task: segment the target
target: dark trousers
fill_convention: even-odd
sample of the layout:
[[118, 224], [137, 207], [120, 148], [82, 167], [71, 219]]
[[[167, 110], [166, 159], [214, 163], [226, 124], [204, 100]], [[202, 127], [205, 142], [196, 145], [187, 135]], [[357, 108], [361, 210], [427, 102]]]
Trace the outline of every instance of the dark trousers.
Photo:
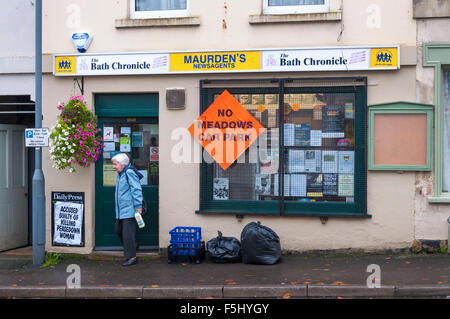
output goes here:
[[136, 237], [137, 223], [135, 218], [129, 218], [125, 219], [117, 219], [115, 227], [116, 232], [119, 237], [121, 242], [124, 249], [124, 257], [127, 259], [131, 258], [136, 257], [136, 250], [137, 246]]

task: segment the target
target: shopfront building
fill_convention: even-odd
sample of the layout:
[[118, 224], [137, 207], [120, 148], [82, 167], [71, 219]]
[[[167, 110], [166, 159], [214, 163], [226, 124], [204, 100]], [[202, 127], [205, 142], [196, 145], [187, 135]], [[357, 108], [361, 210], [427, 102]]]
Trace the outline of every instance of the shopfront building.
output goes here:
[[[263, 22], [277, 17], [256, 13], [263, 8], [261, 1], [229, 2], [225, 7], [189, 1], [189, 16], [178, 27], [150, 26], [158, 22], [152, 18], [136, 20], [127, 10], [128, 1], [120, 1], [102, 15], [101, 24], [92, 11], [94, 4], [80, 5], [82, 21], [95, 37], [87, 53], [76, 53], [69, 43], [63, 44], [52, 39], [64, 36], [62, 31], [48, 28], [58, 20], [57, 12], [69, 4], [63, 1], [56, 7], [46, 7], [48, 35], [46, 45], [44, 88], [44, 125], [50, 127], [56, 122], [58, 102], [67, 100], [70, 95], [82, 93], [97, 116], [104, 140], [104, 149], [95, 166], [72, 173], [55, 170], [48, 155], [45, 159], [46, 194], [49, 199], [53, 192], [84, 192], [84, 240], [78, 247], [52, 245], [52, 206], [47, 200], [47, 250], [87, 253], [95, 249], [120, 249], [120, 243], [114, 232], [114, 197], [115, 174], [110, 159], [118, 152], [128, 153], [132, 163], [145, 176], [141, 183], [151, 212], [144, 218], [147, 226], [137, 234], [141, 248], [166, 248], [169, 244], [169, 231], [176, 226], [201, 226], [204, 241], [216, 237], [218, 229], [228, 236], [237, 237], [248, 222], [258, 220], [275, 230], [280, 237], [283, 249], [296, 251], [346, 249], [382, 250], [408, 248], [415, 239], [415, 192], [417, 175], [432, 170], [430, 153], [429, 120], [433, 118], [433, 105], [416, 102], [416, 53], [415, 22], [408, 13], [409, 1], [399, 1], [395, 20], [386, 19], [378, 29], [367, 26], [368, 17], [356, 18], [355, 12], [366, 12], [369, 2], [342, 9], [337, 1], [330, 1], [325, 12], [312, 14], [319, 20], [314, 23], [298, 21]], [[412, 144], [406, 146], [421, 155], [413, 158], [404, 152], [389, 153], [403, 143], [397, 137], [411, 129], [411, 122], [420, 127]], [[387, 1], [378, 7], [388, 16], [394, 14]], [[167, 23], [176, 23], [175, 18], [157, 18]], [[212, 17], [220, 17], [226, 24], [217, 25]], [[306, 13], [300, 13], [297, 18], [304, 19]], [[368, 28], [364, 35], [357, 29]], [[296, 32], [306, 36], [292, 37]], [[342, 16], [344, 9], [350, 18]]]

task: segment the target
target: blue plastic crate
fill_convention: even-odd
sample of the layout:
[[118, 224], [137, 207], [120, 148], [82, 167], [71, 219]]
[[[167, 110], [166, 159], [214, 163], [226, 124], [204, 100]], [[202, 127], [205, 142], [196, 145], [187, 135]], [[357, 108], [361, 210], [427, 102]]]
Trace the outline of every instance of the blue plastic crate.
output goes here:
[[173, 254], [176, 255], [195, 255], [197, 249], [201, 248], [201, 227], [190, 227], [178, 226], [173, 229], [169, 232], [171, 236], [170, 244], [172, 244]]
[[168, 264], [177, 263], [193, 263], [200, 264], [205, 257], [205, 244], [202, 240], [200, 248], [192, 249], [186, 249], [188, 250], [183, 249], [173, 248], [173, 246], [169, 244], [168, 251]]

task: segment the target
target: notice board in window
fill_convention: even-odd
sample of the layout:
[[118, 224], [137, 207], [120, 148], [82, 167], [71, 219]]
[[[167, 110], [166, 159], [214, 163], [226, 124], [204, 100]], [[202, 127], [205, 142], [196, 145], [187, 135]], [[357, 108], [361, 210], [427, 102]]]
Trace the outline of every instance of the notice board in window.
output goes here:
[[395, 102], [391, 103], [373, 105], [369, 106], [369, 170], [395, 170], [426, 171], [432, 169], [432, 148], [433, 106], [428, 104], [422, 104], [410, 102]]

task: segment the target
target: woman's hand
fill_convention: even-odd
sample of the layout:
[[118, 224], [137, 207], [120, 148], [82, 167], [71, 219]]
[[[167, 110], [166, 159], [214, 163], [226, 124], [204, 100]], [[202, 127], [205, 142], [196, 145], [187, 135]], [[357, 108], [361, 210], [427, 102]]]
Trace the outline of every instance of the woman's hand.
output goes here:
[[136, 211], [140, 214], [142, 215], [142, 209], [141, 208], [138, 208], [134, 210]]

